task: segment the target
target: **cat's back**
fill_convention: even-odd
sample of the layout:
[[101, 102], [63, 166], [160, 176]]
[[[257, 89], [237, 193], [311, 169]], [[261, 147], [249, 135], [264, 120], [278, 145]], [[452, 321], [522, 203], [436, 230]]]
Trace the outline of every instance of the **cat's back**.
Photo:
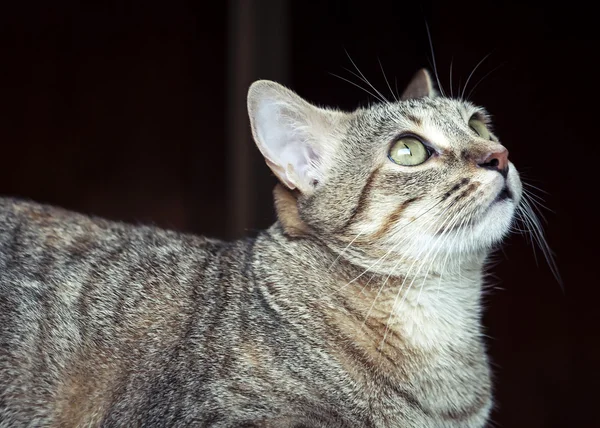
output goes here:
[[[154, 258], [167, 259], [175, 256], [179, 262], [195, 262], [210, 256], [224, 244], [219, 241], [148, 226], [127, 224], [86, 215], [53, 206], [20, 199], [0, 197], [0, 273], [19, 272], [28, 276], [40, 275], [45, 278], [62, 271], [63, 265], [68, 264], [68, 271], [85, 263], [94, 266], [122, 268], [124, 263], [132, 265], [148, 263]], [[166, 268], [161, 264], [155, 263], [147, 273]]]
[[184, 297], [179, 295], [206, 282], [226, 244], [220, 241], [149, 226], [127, 224], [84, 215], [49, 205], [9, 198], [0, 198], [0, 291], [5, 300], [0, 301], [1, 306], [10, 305], [6, 296], [14, 296], [13, 306], [29, 300], [36, 300], [46, 310], [52, 309], [54, 303], [69, 304], [76, 302], [81, 306], [67, 308], [80, 314], [86, 314], [87, 309], [98, 308], [115, 311], [128, 302], [117, 304], [119, 299], [130, 300], [143, 296], [145, 302], [155, 294], [161, 303], [171, 298]]
[[117, 393], [126, 383], [129, 371], [156, 373], [159, 354], [165, 349], [177, 347], [191, 322], [201, 323], [204, 312], [197, 309], [212, 297], [204, 291], [215, 284], [217, 259], [224, 246], [221, 242], [152, 227], [129, 225], [91, 217], [46, 205], [9, 198], [0, 198], [0, 426], [46, 426], [95, 422], [93, 417], [119, 402]]
[[[22, 262], [42, 261], [37, 259], [36, 254], [46, 253], [47, 257], [57, 258], [67, 256], [73, 259], [91, 249], [100, 250], [125, 239], [126, 234], [133, 235], [137, 234], [134, 227], [88, 216], [53, 206], [20, 199], [0, 197], [0, 258], [4, 263], [4, 272], [18, 267], [20, 263], [10, 263], [18, 260]], [[21, 267], [28, 268], [33, 267], [33, 263], [26, 263]]]
[[79, 214], [51, 206], [12, 198], [0, 198], [0, 279], [0, 287], [6, 293], [14, 290], [15, 286], [27, 282], [38, 281], [41, 285], [60, 273], [60, 266], [69, 261], [81, 261], [86, 253], [94, 247], [98, 249], [110, 241], [109, 236], [116, 238], [115, 232], [110, 230], [108, 222], [95, 220]]

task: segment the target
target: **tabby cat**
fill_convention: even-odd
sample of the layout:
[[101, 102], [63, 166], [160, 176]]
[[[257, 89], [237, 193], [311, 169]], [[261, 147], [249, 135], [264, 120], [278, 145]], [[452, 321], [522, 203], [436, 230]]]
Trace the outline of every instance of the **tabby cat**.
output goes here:
[[437, 95], [428, 72], [420, 70], [397, 102], [376, 104], [350, 113], [316, 107], [277, 83], [258, 80], [249, 89], [248, 106], [253, 136], [269, 167], [280, 181], [273, 193], [278, 221], [255, 238], [226, 242], [157, 229], [112, 222], [21, 200], [0, 198], [0, 427], [337, 427], [483, 427], [492, 407], [490, 372], [480, 324], [483, 269], [489, 253], [507, 233], [522, 195], [521, 181], [504, 148], [493, 134], [486, 111], [466, 101]]

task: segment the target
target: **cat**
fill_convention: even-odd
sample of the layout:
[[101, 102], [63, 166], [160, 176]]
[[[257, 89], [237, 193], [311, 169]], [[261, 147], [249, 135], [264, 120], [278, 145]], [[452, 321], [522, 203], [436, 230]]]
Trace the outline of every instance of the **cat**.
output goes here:
[[227, 242], [149, 227], [107, 221], [28, 201], [0, 197], [0, 427], [313, 427], [484, 427], [493, 405], [491, 375], [480, 323], [484, 265], [491, 251], [507, 234], [523, 192], [518, 173], [492, 130], [487, 112], [467, 101], [440, 96], [435, 89], [430, 75], [424, 68], [413, 77], [398, 101], [374, 104], [349, 113], [312, 105], [287, 88], [269, 80], [252, 83], [247, 98], [252, 133], [258, 148], [279, 182], [274, 191], [277, 222], [253, 238]]

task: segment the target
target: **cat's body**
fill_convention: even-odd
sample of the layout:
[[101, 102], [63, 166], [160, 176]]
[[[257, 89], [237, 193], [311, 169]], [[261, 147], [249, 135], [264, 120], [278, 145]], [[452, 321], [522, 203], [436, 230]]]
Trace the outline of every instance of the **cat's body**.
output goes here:
[[[456, 308], [456, 332], [449, 325], [441, 329], [434, 318], [419, 327], [438, 336], [439, 346], [429, 352], [398, 344], [392, 336], [380, 362], [371, 348], [364, 350], [352, 343], [351, 329], [360, 330], [364, 317], [346, 296], [360, 293], [354, 289], [335, 292], [359, 273], [345, 265], [329, 278], [311, 272], [325, 272], [336, 256], [311, 240], [288, 241], [278, 224], [253, 239], [229, 244], [145, 227], [135, 227], [91, 219], [52, 208], [10, 200], [0, 200], [0, 282], [3, 286], [0, 313], [1, 336], [0, 383], [3, 387], [0, 418], [2, 426], [87, 426], [99, 423], [105, 426], [252, 426], [326, 426], [339, 427], [398, 426], [481, 426], [491, 403], [486, 359], [477, 334], [465, 338], [460, 317], [461, 308]], [[372, 322], [373, 342], [381, 340], [383, 319]], [[467, 305], [477, 308], [478, 293], [474, 293]], [[476, 319], [472, 319], [473, 333], [477, 333]]]
[[[254, 239], [228, 243], [154, 229], [114, 223], [22, 201], [0, 198], [0, 427], [55, 426], [360, 427], [483, 427], [492, 406], [490, 375], [480, 327], [480, 306], [483, 266], [492, 244], [505, 235], [520, 193], [518, 177], [496, 142], [473, 138], [470, 150], [444, 148], [444, 139], [428, 128], [428, 108], [448, 109], [450, 118], [459, 102], [416, 97], [403, 106], [429, 137], [437, 136], [438, 157], [420, 165], [397, 169], [376, 147], [380, 138], [393, 141], [399, 125], [396, 106], [383, 106], [342, 118], [342, 113], [311, 109], [279, 87], [254, 88], [261, 93], [275, 90], [283, 98], [261, 110], [259, 93], [248, 98], [254, 134], [267, 162], [288, 189], [280, 185], [274, 192], [279, 221]], [[284, 147], [284, 162], [277, 159], [278, 142], [268, 143], [291, 129], [282, 141], [307, 142], [307, 130], [321, 130], [332, 127], [319, 141], [330, 141], [340, 133], [350, 143], [342, 154], [361, 163], [362, 171], [337, 156], [342, 152], [327, 144], [294, 154]], [[273, 133], [265, 116], [282, 107], [291, 111], [276, 111], [277, 123], [304, 120], [305, 124]], [[465, 133], [458, 115], [446, 135]], [[418, 79], [416, 89], [431, 85], [426, 74]], [[417, 190], [415, 173], [428, 177]], [[395, 162], [407, 154], [402, 151], [392, 153]], [[323, 122], [316, 114], [330, 114]]]

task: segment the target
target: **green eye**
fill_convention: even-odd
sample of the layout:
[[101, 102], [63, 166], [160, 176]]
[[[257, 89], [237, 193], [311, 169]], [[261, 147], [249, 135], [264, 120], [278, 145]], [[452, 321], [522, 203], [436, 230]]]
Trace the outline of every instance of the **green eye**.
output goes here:
[[413, 137], [405, 137], [396, 141], [393, 145], [388, 156], [393, 162], [400, 165], [409, 166], [419, 165], [427, 160], [431, 155], [431, 154], [427, 147], [417, 139]]
[[487, 128], [484, 123], [480, 120], [476, 119], [470, 119], [469, 122], [469, 127], [477, 134], [482, 138], [490, 140], [490, 134]]

